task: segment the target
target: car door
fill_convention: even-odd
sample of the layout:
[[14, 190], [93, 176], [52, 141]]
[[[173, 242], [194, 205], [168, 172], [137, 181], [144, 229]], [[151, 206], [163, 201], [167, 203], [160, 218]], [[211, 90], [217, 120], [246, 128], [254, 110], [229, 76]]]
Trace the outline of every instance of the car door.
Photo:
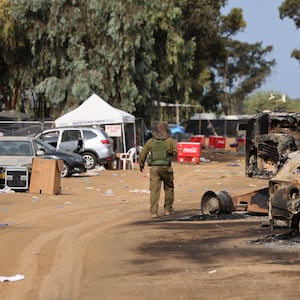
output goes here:
[[63, 130], [61, 134], [61, 138], [60, 143], [58, 147], [58, 149], [63, 150], [75, 152], [79, 152], [82, 147], [82, 135], [81, 130], [75, 130]]
[[56, 131], [51, 131], [43, 133], [37, 136], [39, 138], [49, 144], [56, 148], [58, 147], [60, 136], [60, 131], [58, 130], [54, 130]]

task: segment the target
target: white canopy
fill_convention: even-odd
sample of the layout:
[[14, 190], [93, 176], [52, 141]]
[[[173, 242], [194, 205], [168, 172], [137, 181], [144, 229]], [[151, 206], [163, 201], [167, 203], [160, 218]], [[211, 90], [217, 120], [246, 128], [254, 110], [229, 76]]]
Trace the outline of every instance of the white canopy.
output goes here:
[[135, 117], [128, 113], [119, 109], [113, 107], [106, 102], [101, 98], [95, 94], [93, 94], [78, 107], [55, 120], [55, 127], [86, 126], [112, 124], [135, 123]]
[[134, 126], [134, 138], [135, 136], [135, 117], [128, 113], [119, 109], [115, 108], [107, 103], [102, 98], [95, 94], [93, 94], [87, 99], [79, 106], [75, 109], [69, 112], [55, 120], [55, 127], [72, 127], [100, 125], [111, 124], [121, 124], [122, 126], [123, 147], [123, 151], [126, 152], [124, 123], [132, 123]]

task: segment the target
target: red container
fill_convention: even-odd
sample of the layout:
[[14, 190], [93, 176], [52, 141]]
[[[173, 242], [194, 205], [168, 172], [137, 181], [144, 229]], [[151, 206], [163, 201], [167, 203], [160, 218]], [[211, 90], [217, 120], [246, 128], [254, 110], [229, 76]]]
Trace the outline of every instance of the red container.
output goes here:
[[209, 136], [209, 148], [224, 149], [225, 149], [226, 143], [226, 139], [224, 137], [220, 136]]
[[220, 149], [225, 149], [226, 143], [226, 139], [223, 137], [216, 137], [215, 142], [215, 148]]
[[245, 151], [246, 139], [246, 137], [240, 137], [236, 139], [237, 143], [237, 149], [240, 153], [241, 152]]
[[240, 145], [246, 145], [246, 138], [244, 137], [239, 137], [235, 140], [237, 140], [237, 144]]
[[208, 147], [211, 148], [215, 148], [215, 142], [216, 136], [209, 136], [209, 143]]
[[201, 143], [191, 142], [179, 142], [181, 143], [177, 143], [178, 155], [178, 162], [186, 162], [199, 163], [200, 159], [201, 151]]
[[205, 147], [205, 136], [203, 135], [193, 135], [192, 137], [191, 135], [190, 142], [194, 142], [201, 143], [201, 148], [204, 149]]

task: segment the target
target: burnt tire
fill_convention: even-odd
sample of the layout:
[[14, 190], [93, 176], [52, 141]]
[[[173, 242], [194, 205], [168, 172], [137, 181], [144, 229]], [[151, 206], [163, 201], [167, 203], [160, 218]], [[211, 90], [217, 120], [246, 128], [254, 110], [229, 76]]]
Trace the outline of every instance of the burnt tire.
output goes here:
[[200, 204], [200, 208], [202, 212], [204, 215], [221, 214], [230, 214], [234, 211], [234, 207], [231, 196], [225, 191], [222, 191], [218, 193], [216, 193], [212, 191], [207, 191], [202, 197]]
[[96, 156], [93, 153], [87, 152], [83, 153], [82, 155], [85, 160], [85, 165], [87, 170], [90, 170], [95, 168], [97, 164], [97, 160]]

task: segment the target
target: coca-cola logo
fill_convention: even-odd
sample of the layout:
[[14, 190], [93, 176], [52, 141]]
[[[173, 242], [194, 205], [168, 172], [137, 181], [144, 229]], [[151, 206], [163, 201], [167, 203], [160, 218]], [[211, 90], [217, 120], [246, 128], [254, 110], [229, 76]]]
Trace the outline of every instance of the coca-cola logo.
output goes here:
[[184, 148], [182, 149], [183, 153], [194, 153], [192, 154], [197, 153], [197, 148], [195, 147], [191, 147], [187, 148]]

